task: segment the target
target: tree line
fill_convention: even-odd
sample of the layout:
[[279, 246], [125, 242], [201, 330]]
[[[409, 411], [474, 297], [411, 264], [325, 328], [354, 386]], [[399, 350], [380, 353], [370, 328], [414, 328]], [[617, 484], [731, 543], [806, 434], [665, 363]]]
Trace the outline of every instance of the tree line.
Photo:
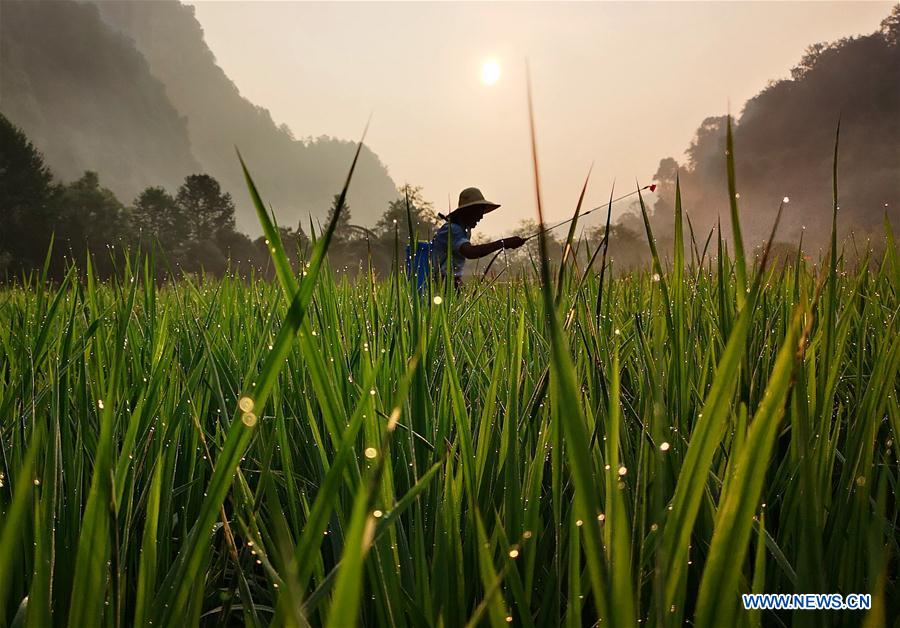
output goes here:
[[[201, 273], [218, 277], [227, 272], [246, 276], [251, 272], [267, 277], [274, 276], [268, 243], [263, 236], [253, 239], [235, 229], [235, 202], [212, 175], [189, 174], [175, 192], [160, 186], [147, 187], [127, 206], [102, 184], [98, 173], [89, 171], [70, 183], [58, 182], [38, 151], [22, 131], [0, 113], [0, 280], [15, 280], [47, 265], [49, 277], [60, 278], [73, 263], [83, 268], [89, 254], [94, 272], [106, 278], [124, 264], [126, 255], [139, 249], [151, 255], [157, 278]], [[329, 261], [333, 271], [351, 276], [371, 272], [384, 277], [404, 262], [411, 218], [415, 240], [429, 240], [441, 224], [432, 204], [424, 198], [421, 186], [403, 185], [372, 228], [355, 224], [351, 206], [342, 207], [329, 251]], [[311, 241], [333, 218], [339, 198], [335, 194], [323, 224], [310, 217], [308, 223], [279, 227], [281, 239], [289, 258], [297, 271], [309, 253]], [[619, 268], [636, 266], [646, 261], [646, 246], [642, 233], [619, 225], [612, 225], [610, 253]], [[494, 274], [527, 272], [537, 261], [536, 238], [519, 250], [504, 252], [491, 267]], [[603, 227], [579, 227], [577, 256], [586, 262], [603, 238]], [[526, 237], [537, 231], [537, 223], [525, 220], [511, 234]], [[559, 233], [550, 232], [552, 258], [559, 258], [563, 249]], [[488, 260], [470, 264], [471, 272], [483, 273]], [[490, 239], [486, 234], [475, 234], [474, 242]]]
[[[128, 206], [102, 185], [98, 173], [89, 171], [71, 183], [58, 182], [39, 152], [20, 129], [0, 113], [0, 278], [12, 279], [49, 264], [49, 275], [60, 278], [72, 261], [82, 266], [90, 253], [96, 273], [107, 277], [123, 262], [126, 251], [141, 249], [153, 254], [158, 277], [201, 272], [218, 276], [226, 272], [270, 274], [268, 245], [263, 237], [253, 239], [235, 229], [235, 202], [214, 177], [202, 173], [188, 175], [175, 192], [160, 186], [147, 187]], [[389, 272], [398, 245], [403, 252], [408, 236], [407, 202], [417, 234], [427, 239], [439, 224], [431, 203], [424, 200], [421, 187], [405, 185], [372, 229], [354, 224], [350, 206], [343, 207], [329, 254], [333, 266], [340, 271], [355, 273], [367, 268], [370, 258], [377, 272]], [[325, 227], [310, 218], [308, 225], [280, 226], [281, 236], [292, 262], [298, 266], [309, 247], [310, 237]], [[337, 208], [336, 194], [326, 218], [329, 222]]]

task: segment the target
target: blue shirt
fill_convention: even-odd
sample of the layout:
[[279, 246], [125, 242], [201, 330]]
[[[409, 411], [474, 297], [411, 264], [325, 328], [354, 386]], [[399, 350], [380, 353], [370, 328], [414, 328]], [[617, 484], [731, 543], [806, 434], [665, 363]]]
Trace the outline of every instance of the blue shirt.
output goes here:
[[431, 246], [433, 267], [439, 270], [441, 276], [447, 277], [446, 267], [448, 247], [448, 236], [450, 240], [450, 248], [452, 255], [452, 268], [454, 277], [462, 277], [465, 259], [458, 250], [462, 245], [470, 242], [471, 230], [455, 223], [446, 222], [438, 230], [432, 240]]

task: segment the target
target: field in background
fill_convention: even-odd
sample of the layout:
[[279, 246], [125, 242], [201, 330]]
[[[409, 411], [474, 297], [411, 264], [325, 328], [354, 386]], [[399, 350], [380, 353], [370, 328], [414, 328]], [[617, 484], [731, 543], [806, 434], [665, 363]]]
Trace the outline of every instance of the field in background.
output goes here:
[[[332, 230], [322, 234], [303, 274], [293, 274], [262, 202], [257, 202], [280, 281], [225, 279], [157, 286], [149, 265], [136, 258], [112, 283], [95, 282], [90, 265], [52, 289], [40, 281], [0, 290], [0, 625], [178, 625], [447, 625], [656, 625], [882, 625], [900, 613], [897, 573], [900, 405], [898, 401], [900, 261], [889, 225], [885, 257], [851, 268], [837, 254], [813, 263], [800, 257], [778, 268], [746, 263], [737, 229], [733, 256], [720, 241], [661, 252], [647, 271], [621, 275], [585, 273], [570, 264], [496, 283], [485, 282], [419, 297], [400, 274], [379, 282], [337, 280], [323, 260]], [[738, 609], [740, 591], [873, 593], [873, 611], [749, 613]]]

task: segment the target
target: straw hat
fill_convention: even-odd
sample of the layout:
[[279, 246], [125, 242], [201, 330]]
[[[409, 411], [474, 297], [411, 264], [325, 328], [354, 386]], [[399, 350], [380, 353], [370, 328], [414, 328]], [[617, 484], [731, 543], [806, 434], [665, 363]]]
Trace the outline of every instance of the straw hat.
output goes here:
[[458, 207], [447, 216], [448, 219], [465, 211], [474, 208], [480, 208], [484, 214], [496, 209], [502, 205], [486, 200], [479, 189], [474, 187], [470, 187], [461, 191], [459, 196]]

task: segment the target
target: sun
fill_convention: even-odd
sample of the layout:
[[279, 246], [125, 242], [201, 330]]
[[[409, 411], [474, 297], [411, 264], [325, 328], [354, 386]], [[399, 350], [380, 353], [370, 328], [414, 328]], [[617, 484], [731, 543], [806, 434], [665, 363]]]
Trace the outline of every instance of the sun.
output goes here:
[[488, 59], [483, 63], [481, 71], [481, 79], [484, 84], [489, 86], [495, 84], [500, 77], [501, 71], [499, 63], [494, 59]]

